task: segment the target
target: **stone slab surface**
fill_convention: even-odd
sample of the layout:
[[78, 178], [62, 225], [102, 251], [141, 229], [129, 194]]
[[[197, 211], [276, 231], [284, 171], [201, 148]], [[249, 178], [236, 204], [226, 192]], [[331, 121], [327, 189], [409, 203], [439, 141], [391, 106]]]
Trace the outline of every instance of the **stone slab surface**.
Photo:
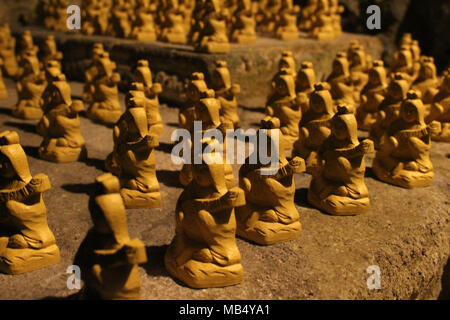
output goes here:
[[[310, 181], [309, 174], [296, 175], [296, 205], [300, 213], [303, 231], [299, 239], [267, 247], [255, 245], [241, 239], [237, 240], [244, 269], [244, 283], [232, 287], [211, 289], [193, 290], [175, 281], [164, 268], [163, 257], [166, 249], [175, 233], [174, 209], [176, 201], [182, 190], [178, 183], [178, 167], [172, 164], [170, 158], [170, 134], [176, 128], [177, 110], [163, 105], [161, 111], [166, 127], [156, 154], [158, 179], [160, 183], [163, 205], [161, 209], [128, 210], [129, 235], [142, 239], [147, 246], [148, 263], [140, 267], [143, 299], [432, 299], [449, 297], [450, 269], [448, 262], [450, 251], [450, 192], [450, 144], [434, 143], [431, 152], [436, 174], [434, 185], [423, 189], [407, 190], [385, 184], [375, 179], [368, 168], [366, 182], [370, 192], [371, 208], [365, 215], [350, 217], [337, 217], [324, 214], [308, 205], [306, 201], [306, 191]], [[18, 130], [29, 159], [32, 174], [44, 173], [50, 176], [52, 189], [45, 193], [44, 198], [48, 211], [49, 224], [55, 235], [62, 254], [61, 263], [42, 270], [15, 276], [0, 274], [0, 299], [40, 299], [48, 297], [66, 297], [74, 293], [66, 287], [67, 278], [66, 269], [72, 262], [79, 245], [92, 225], [88, 209], [88, 195], [95, 177], [102, 173], [103, 160], [113, 147], [111, 130], [82, 118], [82, 132], [87, 141], [89, 160], [83, 163], [55, 164], [36, 159], [36, 151], [42, 139], [34, 133], [35, 122], [15, 119], [8, 114], [16, 99], [12, 81], [6, 79], [11, 98], [0, 102], [0, 130]], [[379, 265], [381, 273], [381, 290], [368, 290], [366, 283], [368, 276], [366, 269], [371, 265]], [[254, 127], [264, 115], [256, 111], [239, 109], [244, 128]], [[72, 83], [74, 97], [80, 96], [81, 83]], [[373, 157], [369, 156], [367, 164], [370, 169]]]
[[[278, 69], [278, 61], [283, 50], [291, 50], [299, 68], [300, 61], [309, 61], [313, 62], [317, 75], [317, 81], [326, 77], [331, 71], [331, 65], [336, 53], [343, 50], [347, 50], [349, 43], [352, 39], [358, 39], [375, 60], [382, 56], [383, 46], [381, 42], [377, 37], [365, 35], [345, 33], [338, 39], [327, 41], [321, 41], [307, 38], [303, 33], [299, 40], [291, 41], [285, 41], [259, 36], [256, 44], [252, 45], [230, 44], [231, 50], [229, 54], [208, 54], [194, 52], [192, 47], [187, 45], [177, 45], [159, 42], [140, 42], [131, 40], [100, 36], [87, 36], [76, 32], [72, 33], [54, 32], [34, 27], [30, 29], [37, 45], [43, 41], [49, 34], [53, 34], [58, 45], [64, 56], [63, 69], [70, 80], [84, 81], [83, 71], [89, 63], [92, 45], [97, 42], [102, 42], [106, 50], [110, 52], [111, 59], [117, 63], [118, 69], [122, 77], [121, 89], [126, 90], [132, 78], [132, 72], [138, 59], [148, 59], [155, 79], [163, 85], [164, 90], [161, 97], [173, 105], [178, 105], [184, 102], [184, 87], [186, 80], [192, 72], [204, 72], [207, 80], [214, 69], [214, 60], [227, 60], [233, 82], [241, 85], [242, 91], [246, 93], [239, 96], [239, 104], [246, 107], [264, 107], [267, 93], [271, 79]], [[12, 33], [18, 37], [26, 28], [15, 28]]]

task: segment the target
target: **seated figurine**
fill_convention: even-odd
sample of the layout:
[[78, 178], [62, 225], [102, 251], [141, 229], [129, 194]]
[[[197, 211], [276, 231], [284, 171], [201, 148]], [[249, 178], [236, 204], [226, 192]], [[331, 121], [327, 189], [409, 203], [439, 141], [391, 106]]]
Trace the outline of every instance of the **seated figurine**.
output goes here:
[[432, 101], [431, 105], [430, 112], [426, 119], [427, 123], [432, 121], [436, 121], [440, 123], [441, 127], [441, 132], [432, 132], [431, 138], [435, 141], [450, 142], [450, 68], [448, 71], [445, 75], [442, 81], [439, 92], [435, 95]]
[[414, 80], [414, 70], [412, 54], [409, 46], [403, 45], [394, 55], [394, 60], [391, 65], [390, 72], [391, 75], [395, 75], [397, 73], [402, 73], [405, 80], [407, 80], [410, 86]]
[[376, 149], [379, 146], [386, 131], [393, 122], [398, 118], [402, 102], [406, 97], [409, 86], [409, 82], [405, 78], [405, 74], [401, 73], [396, 73], [394, 78], [390, 83], [387, 89], [387, 92], [385, 97], [378, 107], [377, 117], [375, 122], [371, 127], [369, 133], [369, 138], [374, 141]]
[[299, 124], [302, 117], [302, 114], [300, 106], [295, 90], [295, 81], [293, 76], [286, 69], [282, 69], [274, 81], [275, 85], [274, 93], [271, 98], [267, 103], [266, 108], [266, 115], [280, 119], [280, 130], [283, 134], [280, 143], [285, 150], [292, 150], [295, 142], [299, 136]]
[[360, 45], [352, 45], [349, 50], [348, 59], [350, 63], [349, 69], [351, 78], [351, 81], [354, 91], [353, 97], [355, 102], [359, 102], [362, 89], [364, 88], [368, 81], [368, 71], [366, 53], [365, 55], [364, 48]]
[[356, 111], [356, 116], [358, 123], [358, 129], [366, 131], [369, 131], [372, 125], [376, 122], [379, 106], [386, 96], [388, 84], [387, 86], [386, 72], [383, 61], [379, 60], [375, 60], [373, 63], [373, 67], [369, 70], [368, 77], [368, 82], [362, 90], [361, 92], [360, 105]]
[[331, 40], [336, 38], [334, 17], [332, 15], [329, 4], [329, 0], [318, 0], [317, 7], [312, 20], [312, 28], [308, 35], [311, 37], [320, 40]]
[[266, 103], [266, 104], [273, 99], [273, 96], [276, 95], [276, 81], [275, 81], [279, 76], [281, 72], [290, 74], [295, 78], [297, 77], [296, 62], [293, 56], [293, 52], [289, 50], [284, 50], [278, 63], [278, 68], [277, 72], [273, 77], [271, 81], [271, 90], [267, 98]]
[[114, 150], [108, 157], [106, 161], [106, 168], [119, 177], [121, 188], [120, 193], [122, 197], [126, 208], [157, 208], [161, 206], [161, 195], [159, 189], [159, 184], [156, 176], [155, 153], [155, 149], [158, 145], [158, 136], [149, 134], [146, 111], [142, 104], [145, 103], [145, 95], [140, 91], [130, 91], [126, 98], [127, 110], [121, 117], [115, 126], [113, 131], [114, 145]]
[[39, 49], [34, 43], [34, 41], [31, 33], [29, 30], [25, 30], [20, 37], [17, 46], [17, 60], [20, 64], [20, 60], [29, 55], [30, 52], [35, 52], [33, 53], [37, 56]]
[[154, 20], [154, 14], [156, 7], [154, 3], [150, 3], [150, 0], [138, 0], [136, 8], [136, 18], [133, 24], [133, 28], [130, 35], [131, 38], [141, 41], [156, 41], [156, 28]]
[[345, 106], [338, 106], [338, 111], [333, 117], [331, 121], [331, 134], [324, 142], [319, 151], [318, 162], [318, 166], [312, 173], [312, 178], [308, 192], [308, 202], [320, 209], [330, 214], [337, 215], [354, 215], [366, 212], [369, 208], [370, 202], [367, 188], [364, 182], [364, 176], [366, 168], [364, 158], [365, 154], [374, 152], [374, 146], [372, 141], [368, 139], [360, 143], [357, 136], [357, 121], [352, 111]]
[[81, 133], [80, 122], [77, 111], [73, 106], [70, 87], [63, 74], [59, 74], [48, 86], [43, 95], [43, 106], [44, 114], [37, 127], [37, 132], [44, 138], [38, 150], [40, 158], [49, 161], [60, 163], [72, 162], [87, 159], [87, 153], [85, 141]]
[[9, 24], [0, 25], [0, 56], [3, 60], [3, 64], [2, 68], [6, 75], [10, 77], [16, 76], [18, 69], [18, 65], [16, 59], [15, 51], [16, 43], [15, 38], [11, 36], [11, 32], [10, 29]]
[[260, 7], [261, 21], [258, 25], [263, 33], [274, 34], [276, 26], [282, 4], [282, 0], [269, 0], [265, 2], [261, 3], [259, 7]]
[[77, 295], [77, 299], [130, 300], [141, 300], [140, 285], [141, 287], [138, 265], [148, 262], [144, 243], [138, 238], [130, 239], [127, 223], [127, 216], [124, 204], [119, 193], [120, 187], [118, 179], [110, 174], [104, 174], [96, 178], [96, 193], [90, 197], [89, 208], [93, 225], [82, 242], [74, 258], [74, 264], [79, 266], [81, 270], [81, 277], [85, 285]]
[[132, 29], [131, 24], [131, 15], [134, 9], [129, 1], [123, 0], [114, 0], [111, 10], [111, 18], [109, 28], [107, 32], [110, 36], [122, 38], [128, 38], [131, 33]]
[[149, 133], [159, 135], [163, 134], [164, 128], [162, 118], [159, 109], [160, 107], [158, 95], [162, 92], [162, 87], [160, 83], [153, 83], [151, 69], [150, 71], [148, 60], [139, 60], [137, 67], [134, 74], [134, 82], [142, 85], [138, 88], [144, 92], [146, 99], [145, 108], [147, 113], [147, 117], [149, 129]]
[[184, 190], [177, 201], [176, 212], [176, 225], [175, 236], [165, 254], [165, 265], [170, 274], [192, 288], [202, 288], [221, 287], [239, 284], [243, 279], [243, 268], [241, 264], [241, 257], [235, 240], [236, 227], [235, 208], [245, 204], [245, 199], [243, 191], [236, 187], [230, 189], [226, 186], [224, 165], [205, 158], [212, 154], [204, 153], [202, 157], [202, 164], [192, 164], [193, 180]]
[[344, 104], [354, 113], [356, 109], [355, 106], [354, 93], [354, 89], [349, 69], [349, 62], [347, 58], [347, 54], [344, 52], [338, 52], [333, 62], [333, 67], [332, 72], [329, 76], [326, 81], [330, 84], [331, 88], [330, 92], [334, 101], [336, 106], [339, 105]]
[[332, 17], [332, 22], [334, 29], [334, 33], [335, 37], [339, 37], [342, 35], [341, 16], [345, 9], [342, 5], [339, 5], [339, 1], [337, 0], [329, 0], [330, 13], [331, 19]]
[[18, 100], [17, 104], [12, 109], [13, 116], [25, 119], [39, 119], [43, 116], [42, 105], [42, 94], [46, 86], [45, 74], [40, 68], [39, 61], [34, 50], [31, 50], [26, 53], [20, 61], [20, 68], [18, 72], [16, 85]]
[[0, 56], [0, 100], [7, 99], [8, 95], [8, 93], [5, 85], [3, 79], [3, 75], [2, 68], [4, 63], [2, 58]]
[[296, 91], [302, 112], [303, 115], [308, 111], [309, 107], [311, 93], [314, 91], [314, 84], [316, 81], [316, 76], [314, 68], [312, 62], [304, 61], [301, 65], [296, 78]]
[[299, 23], [299, 30], [306, 32], [307, 32], [311, 31], [315, 17], [315, 13], [317, 9], [318, 4], [318, 0], [309, 0], [306, 5], [302, 8], [300, 13], [301, 15]]
[[92, 96], [93, 100], [87, 111], [87, 116], [93, 121], [109, 125], [116, 123], [122, 114], [118, 96], [118, 89], [117, 85], [120, 81], [120, 75], [114, 71], [116, 64], [110, 60], [108, 52], [100, 52], [97, 61], [96, 59], [97, 72], [98, 72], [92, 81], [90, 92], [92, 92]]
[[300, 130], [298, 139], [295, 143], [292, 155], [297, 156], [305, 160], [306, 166], [306, 172], [311, 173], [314, 168], [318, 165], [318, 152], [321, 146], [331, 133], [330, 127], [331, 129], [330, 121], [334, 114], [334, 105], [327, 83], [318, 83], [314, 85], [314, 90], [311, 94], [310, 99], [310, 106], [308, 111], [304, 114], [299, 126]]
[[221, 121], [231, 122], [233, 124], [233, 128], [236, 129], [240, 127], [240, 122], [238, 114], [238, 105], [236, 95], [240, 93], [240, 88], [239, 84], [231, 84], [231, 78], [230, 73], [226, 61], [218, 60], [220, 61], [216, 61], [216, 68], [212, 75], [212, 88], [215, 91], [217, 99], [220, 101], [221, 107], [220, 111]]
[[220, 0], [210, 0], [207, 5], [204, 13], [202, 27], [195, 45], [196, 51], [212, 53], [226, 53], [230, 51], [229, 45], [229, 41], [227, 33], [227, 17], [221, 6]]
[[420, 70], [419, 71], [418, 76], [412, 85], [412, 89], [420, 92], [422, 97], [422, 101], [426, 104], [430, 104], [435, 94], [439, 91], [438, 87], [439, 83], [436, 73], [436, 67], [434, 63], [434, 59], [431, 57], [427, 57], [423, 56], [421, 62]]
[[276, 37], [282, 40], [297, 40], [299, 37], [299, 32], [297, 24], [297, 15], [300, 11], [299, 6], [293, 4], [293, 0], [281, 0], [281, 7], [278, 16], [277, 22], [275, 26], [275, 33]]
[[[277, 118], [267, 118], [262, 121], [262, 128], [267, 137], [268, 154], [272, 154], [274, 148], [278, 148], [278, 162], [274, 168], [273, 163], [263, 164], [258, 160], [257, 164], [250, 163], [253, 155], [248, 156], [246, 163], [239, 169], [239, 185], [245, 191], [246, 205], [236, 208], [237, 229], [236, 234], [259, 244], [268, 245], [297, 238], [301, 232], [301, 226], [297, 209], [294, 204], [295, 184], [293, 175], [305, 171], [305, 165], [304, 160], [297, 157], [288, 162], [277, 140], [282, 136]], [[259, 158], [257, 154], [255, 158]]]
[[434, 179], [433, 166], [430, 158], [431, 140], [431, 134], [439, 131], [440, 127], [438, 123], [434, 122], [427, 126], [424, 120], [424, 107], [420, 98], [420, 94], [415, 91], [409, 91], [406, 100], [402, 103], [399, 116], [395, 121], [391, 123], [380, 146], [372, 166], [373, 171], [379, 179], [388, 183], [406, 188], [423, 187], [430, 185]]
[[49, 35], [45, 41], [42, 47], [41, 53], [42, 55], [41, 60], [44, 66], [46, 66], [47, 62], [50, 61], [58, 61], [60, 65], [63, 58], [62, 52], [58, 51], [57, 48], [55, 40], [53, 35]]
[[82, 30], [83, 34], [91, 35], [96, 34], [104, 34], [107, 29], [107, 19], [106, 21], [106, 25], [101, 23], [103, 17], [102, 16], [102, 0], [84, 0], [81, 5]]
[[238, 7], [232, 19], [232, 28], [230, 40], [233, 42], [241, 44], [251, 44], [256, 43], [257, 39], [255, 28], [256, 28], [256, 24], [255, 17], [251, 0], [238, 0]]
[[60, 253], [54, 236], [47, 224], [46, 208], [43, 200], [42, 193], [50, 189], [50, 179], [44, 174], [39, 174], [33, 177], [30, 172], [26, 155], [20, 144], [17, 132], [5, 131], [0, 134], [0, 271], [9, 274], [19, 274], [44, 268], [60, 262]]
[[[189, 131], [192, 138], [194, 133], [195, 110], [195, 106], [199, 103], [200, 99], [204, 97], [208, 89], [207, 85], [204, 79], [204, 74], [196, 72], [192, 74], [188, 83], [186, 87], [186, 94], [187, 100], [184, 108], [179, 110], [179, 128], [185, 129]], [[191, 164], [185, 163], [182, 168], [180, 172], [179, 179], [180, 183], [184, 186], [188, 185], [192, 179], [192, 175]]]
[[161, 26], [161, 30], [159, 38], [161, 39], [161, 41], [172, 43], [187, 43], [183, 12], [178, 0], [166, 0], [167, 2], [164, 14], [164, 20]]
[[97, 61], [102, 53], [105, 52], [104, 49], [103, 44], [99, 43], [95, 43], [92, 49], [91, 60], [84, 72], [85, 83], [83, 89], [82, 99], [85, 104], [91, 104], [93, 101], [93, 96], [94, 90], [93, 81], [96, 77], [98, 73], [98, 66]]

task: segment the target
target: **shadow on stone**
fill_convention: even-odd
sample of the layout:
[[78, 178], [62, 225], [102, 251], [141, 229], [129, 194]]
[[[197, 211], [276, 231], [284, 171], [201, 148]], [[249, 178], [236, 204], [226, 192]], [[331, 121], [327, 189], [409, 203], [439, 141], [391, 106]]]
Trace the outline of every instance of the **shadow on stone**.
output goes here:
[[11, 115], [11, 109], [6, 107], [0, 106], [0, 114]]
[[66, 191], [73, 193], [82, 194], [92, 195], [96, 192], [96, 187], [95, 183], [81, 184], [83, 183], [77, 183], [73, 184], [65, 184], [60, 187]]
[[371, 178], [377, 180], [378, 180], [378, 179], [373, 170], [371, 167], [366, 167], [365, 174], [365, 178]]
[[294, 202], [298, 205], [302, 207], [310, 208], [314, 208], [316, 207], [311, 206], [307, 200], [307, 198], [308, 188], [298, 188], [300, 189], [296, 189], [294, 197]]
[[438, 297], [438, 300], [450, 300], [450, 258], [447, 262], [446, 266], [444, 268], [442, 278], [442, 289]]
[[156, 146], [156, 150], [161, 151], [165, 153], [171, 153], [173, 148], [173, 144], [170, 143], [160, 142], [158, 146], [157, 148]]
[[34, 124], [18, 122], [8, 121], [4, 123], [4, 125], [14, 127], [20, 130], [31, 133], [36, 133], [36, 125]]
[[23, 148], [28, 157], [29, 156], [40, 160], [38, 151], [39, 147], [29, 146], [23, 146]]
[[252, 112], [261, 113], [265, 113], [265, 107], [260, 107], [252, 108], [254, 107], [241, 106], [240, 104], [239, 108], [243, 109], [243, 110]]
[[182, 186], [179, 181], [179, 171], [163, 170], [157, 170], [156, 174], [159, 182], [169, 187], [173, 187], [182, 188]]
[[166, 127], [167, 126], [178, 128], [179, 126], [179, 124], [175, 122], [170, 122], [166, 123]]
[[149, 276], [165, 276], [170, 277], [170, 275], [166, 269], [164, 263], [164, 256], [167, 249], [169, 245], [164, 245], [160, 246], [146, 246], [147, 259], [147, 263], [142, 266], [146, 272]]
[[104, 164], [104, 160], [93, 158], [87, 158], [87, 159], [83, 161], [86, 165], [90, 167], [94, 167], [99, 170], [106, 172], [105, 166]]

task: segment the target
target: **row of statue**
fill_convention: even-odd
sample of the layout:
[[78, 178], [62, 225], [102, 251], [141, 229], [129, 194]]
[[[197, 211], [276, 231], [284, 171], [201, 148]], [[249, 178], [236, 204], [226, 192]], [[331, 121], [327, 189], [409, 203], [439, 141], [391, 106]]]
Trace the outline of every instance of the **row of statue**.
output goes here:
[[[299, 30], [307, 32], [310, 37], [322, 40], [329, 40], [340, 36], [342, 32], [340, 15], [343, 11], [337, 0], [312, 0], [301, 12], [300, 24], [296, 24], [301, 8], [293, 4], [293, 0], [267, 0], [263, 1], [241, 0], [83, 0], [82, 4], [82, 32], [89, 35], [95, 34], [146, 41], [160, 41], [172, 43], [192, 44], [196, 50], [206, 52], [229, 52], [229, 41], [242, 44], [251, 44], [257, 41], [256, 31], [284, 40], [295, 40], [299, 38]], [[53, 30], [65, 30], [67, 17], [66, 10], [69, 4], [67, 0], [40, 0], [36, 9], [37, 23]]]
[[[239, 170], [239, 186], [235, 185], [231, 164], [209, 161], [226, 156], [215, 151], [203, 154], [201, 163], [185, 164], [180, 172], [180, 181], [185, 187], [175, 206], [176, 233], [164, 257], [166, 267], [171, 275], [193, 288], [219, 287], [237, 284], [243, 281], [243, 268], [235, 235], [259, 244], [268, 245], [297, 238], [302, 229], [298, 210], [294, 202], [295, 187], [294, 174], [306, 172], [312, 175], [307, 197], [308, 203], [332, 215], [354, 215], [366, 212], [370, 207], [369, 192], [364, 181], [365, 155], [376, 151], [372, 169], [380, 180], [406, 188], [430, 186], [434, 175], [430, 155], [431, 139], [448, 141], [449, 131], [450, 72], [445, 72], [439, 80], [432, 58], [424, 57], [414, 61], [412, 51], [418, 49], [406, 35], [388, 73], [380, 60], [371, 61], [360, 44], [352, 42], [348, 51], [339, 53], [333, 63], [333, 70], [326, 82], [316, 82], [313, 63], [303, 61], [298, 71], [291, 52], [283, 52], [278, 71], [273, 79], [258, 137], [264, 136], [270, 153], [278, 151], [278, 169], [274, 171], [257, 156], [255, 165], [251, 154]], [[78, 298], [135, 299], [140, 298], [140, 283], [137, 265], [146, 262], [145, 246], [140, 239], [129, 239], [125, 208], [154, 208], [162, 206], [156, 172], [155, 149], [158, 145], [158, 137], [164, 129], [159, 109], [158, 95], [162, 89], [161, 85], [153, 82], [148, 60], [138, 61], [132, 83], [125, 99], [126, 111], [121, 112], [117, 86], [120, 77], [115, 64], [101, 45], [95, 44], [92, 51], [92, 62], [85, 71], [84, 102], [88, 107], [85, 115], [94, 121], [112, 126], [114, 146], [105, 163], [106, 173], [96, 179], [97, 191], [91, 198], [89, 207], [94, 225], [80, 246], [74, 263], [81, 267], [85, 285]], [[0, 271], [15, 274], [36, 270], [59, 262], [60, 254], [54, 237], [48, 226], [42, 194], [50, 188], [49, 178], [45, 174], [31, 175], [26, 155], [15, 131], [0, 132], [0, 202]], [[43, 63], [29, 34], [24, 34], [19, 45], [17, 80], [18, 103], [13, 108], [13, 116], [39, 119], [36, 130], [43, 138], [39, 151], [40, 158], [55, 162], [83, 161], [87, 156], [86, 144], [81, 131], [79, 113], [84, 110], [83, 102], [71, 100], [71, 89], [61, 69], [59, 54]], [[226, 61], [217, 61], [209, 87], [202, 72], [193, 73], [186, 88], [187, 101], [179, 116], [180, 127], [193, 132], [193, 120], [202, 121], [202, 130], [240, 128], [237, 98], [241, 88], [232, 82]], [[368, 127], [369, 139], [359, 141], [358, 133], [368, 114], [374, 114], [373, 121]], [[204, 138], [201, 142], [204, 150], [214, 139]], [[284, 150], [292, 152], [292, 157], [286, 157]]]

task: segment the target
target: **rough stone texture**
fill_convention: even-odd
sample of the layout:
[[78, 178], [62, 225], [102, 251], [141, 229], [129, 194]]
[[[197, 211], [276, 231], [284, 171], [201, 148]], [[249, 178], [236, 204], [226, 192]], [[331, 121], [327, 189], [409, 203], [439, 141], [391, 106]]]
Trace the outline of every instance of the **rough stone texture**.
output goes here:
[[[170, 134], [176, 128], [177, 110], [163, 105], [161, 111], [166, 127], [156, 154], [157, 166], [163, 204], [162, 209], [128, 210], [128, 220], [131, 237], [140, 237], [147, 245], [148, 263], [140, 267], [143, 299], [422, 299], [449, 298], [450, 210], [449, 186], [450, 182], [450, 144], [434, 143], [431, 152], [436, 174], [434, 185], [423, 189], [407, 190], [385, 184], [375, 179], [368, 168], [366, 181], [371, 197], [371, 209], [365, 215], [352, 217], [338, 217], [326, 215], [309, 206], [306, 201], [306, 190], [310, 181], [310, 175], [302, 174], [295, 177], [297, 190], [295, 199], [303, 227], [302, 235], [296, 240], [267, 247], [255, 245], [241, 239], [237, 240], [245, 272], [243, 284], [226, 288], [195, 290], [187, 288], [169, 276], [163, 265], [163, 255], [174, 234], [174, 205], [182, 189], [178, 183], [178, 166], [173, 165], [170, 158]], [[34, 133], [35, 122], [18, 120], [9, 116], [9, 109], [16, 101], [13, 83], [6, 79], [11, 98], [0, 102], [0, 130], [12, 129], [19, 131], [23, 145], [28, 155], [32, 174], [42, 172], [49, 175], [53, 188], [43, 196], [48, 209], [49, 224], [55, 235], [63, 257], [60, 263], [42, 270], [16, 276], [0, 275], [0, 299], [39, 299], [47, 297], [65, 297], [75, 293], [66, 287], [67, 276], [66, 269], [72, 262], [77, 249], [92, 224], [88, 210], [88, 195], [96, 176], [102, 173], [103, 161], [113, 147], [111, 130], [82, 118], [82, 132], [87, 141], [89, 160], [83, 163], [55, 164], [36, 159], [36, 151], [42, 139]], [[378, 265], [381, 270], [381, 290], [368, 290], [366, 284], [369, 275], [365, 272], [369, 265]], [[254, 127], [264, 115], [254, 110], [245, 110], [241, 108], [239, 112], [244, 128]], [[81, 83], [72, 83], [74, 97], [81, 95]], [[373, 155], [366, 162], [370, 169]]]

